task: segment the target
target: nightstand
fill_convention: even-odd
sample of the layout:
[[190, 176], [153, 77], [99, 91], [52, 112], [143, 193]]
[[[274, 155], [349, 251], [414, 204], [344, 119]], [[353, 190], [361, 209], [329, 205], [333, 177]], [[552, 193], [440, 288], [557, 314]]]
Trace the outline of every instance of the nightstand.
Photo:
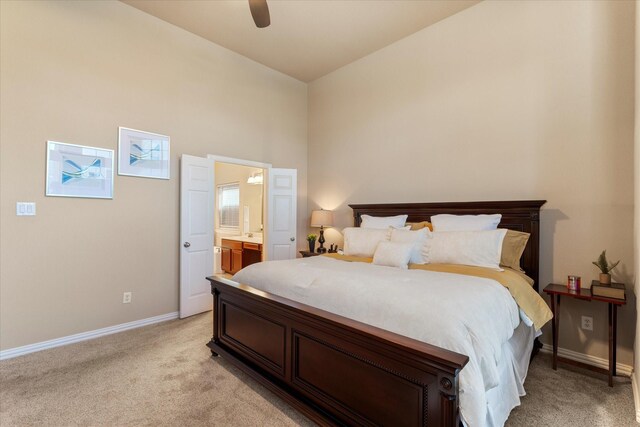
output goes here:
[[[552, 325], [553, 355], [553, 369], [556, 370], [558, 362], [581, 366], [597, 372], [608, 374], [608, 385], [613, 388], [613, 378], [616, 374], [616, 357], [617, 335], [617, 307], [626, 304], [626, 292], [625, 299], [620, 299], [598, 296], [593, 296], [589, 288], [582, 288], [577, 291], [569, 291], [566, 285], [550, 284], [544, 288], [544, 292], [550, 296], [551, 302], [551, 309], [553, 314]], [[608, 307], [609, 347], [609, 371], [557, 356], [560, 313], [560, 306], [561, 296], [565, 296], [577, 299], [607, 303]]]
[[321, 253], [305, 251], [299, 251], [299, 252], [302, 256], [303, 257], [311, 257], [321, 255]]

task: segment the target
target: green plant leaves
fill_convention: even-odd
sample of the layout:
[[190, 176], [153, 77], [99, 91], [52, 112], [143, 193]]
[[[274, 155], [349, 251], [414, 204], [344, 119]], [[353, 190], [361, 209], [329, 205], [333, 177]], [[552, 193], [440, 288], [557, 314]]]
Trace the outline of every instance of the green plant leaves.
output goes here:
[[596, 266], [600, 269], [603, 274], [607, 274], [611, 271], [619, 264], [620, 260], [610, 265], [609, 264], [606, 258], [606, 250], [602, 250], [604, 251], [599, 256], [597, 261], [592, 262], [592, 264]]

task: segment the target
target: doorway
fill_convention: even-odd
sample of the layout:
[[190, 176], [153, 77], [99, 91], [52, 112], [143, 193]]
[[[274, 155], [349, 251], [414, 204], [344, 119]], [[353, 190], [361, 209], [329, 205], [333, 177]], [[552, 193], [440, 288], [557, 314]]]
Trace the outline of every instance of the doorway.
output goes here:
[[[267, 235], [265, 231], [265, 224], [266, 212], [268, 207], [265, 199], [266, 189], [266, 179], [272, 164], [209, 154], [206, 158], [212, 161], [214, 173], [214, 217], [213, 226], [214, 259], [213, 274], [221, 274], [230, 277], [246, 265], [266, 259], [265, 254]], [[229, 203], [230, 207], [219, 208], [221, 202]], [[259, 207], [255, 196], [260, 193]], [[225, 197], [225, 192], [228, 199], [223, 201], [220, 197]], [[245, 205], [248, 209], [248, 215], [245, 215]], [[237, 194], [233, 187], [237, 183]], [[233, 206], [237, 204], [237, 212]]]
[[243, 268], [264, 259], [264, 217], [265, 205], [264, 201], [265, 169], [238, 164], [222, 162], [216, 162], [214, 170], [215, 193], [216, 207], [214, 213], [214, 273], [223, 275], [229, 278], [238, 271]]
[[[215, 245], [220, 243], [220, 264], [228, 263], [229, 271], [234, 271], [234, 261], [230, 258], [235, 256], [235, 266], [243, 265], [245, 254], [249, 263], [265, 260], [291, 259], [296, 257], [296, 243], [297, 169], [272, 168], [270, 164], [210, 155], [205, 158], [183, 154], [181, 158], [180, 181], [180, 319], [212, 309], [211, 287], [206, 277], [214, 274]], [[223, 258], [223, 238], [217, 239], [215, 219], [219, 196], [214, 174], [218, 164], [240, 165], [257, 170], [246, 178], [245, 184], [262, 185], [262, 213], [253, 215], [249, 210], [248, 221], [245, 227], [245, 216], [237, 218], [236, 242], [228, 243], [230, 251], [226, 253], [229, 258]], [[239, 194], [230, 191], [226, 196], [239, 198]], [[244, 207], [238, 200], [237, 206], [244, 214]], [[237, 241], [242, 234], [246, 234], [246, 241]], [[224, 224], [233, 224], [230, 220], [224, 219]], [[262, 179], [257, 175], [262, 171]]]

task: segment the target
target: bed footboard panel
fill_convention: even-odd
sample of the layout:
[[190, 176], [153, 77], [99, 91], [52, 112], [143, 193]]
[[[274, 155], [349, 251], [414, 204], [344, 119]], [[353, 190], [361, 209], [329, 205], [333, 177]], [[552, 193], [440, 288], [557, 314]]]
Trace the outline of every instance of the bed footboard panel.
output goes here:
[[211, 282], [214, 299], [214, 333], [208, 347], [245, 371], [319, 424], [328, 425], [449, 426], [459, 427], [457, 375], [469, 359], [465, 356], [422, 343], [254, 289], [225, 279], [212, 277]]
[[242, 307], [223, 298], [220, 302], [220, 343], [252, 360], [266, 370], [282, 379], [285, 378], [286, 355], [287, 351], [286, 344], [287, 327], [283, 323], [269, 319], [255, 306]]
[[293, 335], [293, 372], [292, 381], [298, 390], [319, 400], [323, 406], [340, 412], [341, 418], [360, 425], [417, 426], [425, 425], [429, 414], [428, 406], [429, 386], [437, 384], [437, 375], [425, 375], [422, 379], [412, 378], [391, 367], [392, 361], [383, 361], [369, 355], [363, 355], [355, 349], [341, 347], [339, 343], [333, 343], [295, 331]]

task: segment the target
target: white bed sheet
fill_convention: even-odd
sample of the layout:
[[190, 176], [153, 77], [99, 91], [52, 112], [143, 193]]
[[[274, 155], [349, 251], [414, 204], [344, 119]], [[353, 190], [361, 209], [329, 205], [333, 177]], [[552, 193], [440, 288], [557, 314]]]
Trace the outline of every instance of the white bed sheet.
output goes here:
[[[531, 326], [522, 321], [515, 330], [513, 335], [503, 346], [503, 362], [499, 366], [500, 378], [498, 386], [486, 392], [487, 402], [487, 425], [494, 426], [504, 426], [512, 409], [520, 405], [520, 397], [525, 396], [524, 382], [528, 372], [530, 357], [533, 347], [534, 339], [540, 334]], [[466, 423], [462, 422], [469, 427], [474, 427]]]
[[[468, 426], [502, 426], [512, 408], [519, 404], [519, 397], [525, 392], [522, 386], [528, 365], [524, 361], [522, 342], [529, 339], [533, 329], [521, 322], [518, 307], [508, 291], [499, 283], [491, 279], [421, 270], [406, 270], [363, 263], [341, 261], [324, 257], [312, 257], [293, 260], [264, 262], [251, 265], [236, 274], [234, 280], [277, 295], [469, 356], [469, 362], [459, 375], [460, 409], [462, 420]], [[523, 338], [517, 332], [520, 324], [520, 330], [531, 331]], [[392, 293], [389, 286], [397, 287]]]

